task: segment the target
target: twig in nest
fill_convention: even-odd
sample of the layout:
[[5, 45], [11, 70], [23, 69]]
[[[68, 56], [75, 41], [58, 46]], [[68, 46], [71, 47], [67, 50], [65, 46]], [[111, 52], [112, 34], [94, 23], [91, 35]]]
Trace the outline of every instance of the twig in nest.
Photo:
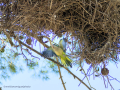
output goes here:
[[53, 0], [51, 0], [50, 8], [51, 10], [52, 6]]
[[9, 41], [9, 42], [11, 45], [12, 47], [14, 45], [10, 37], [10, 33], [9, 35], [5, 30], [3, 31], [4, 33], [7, 37]]

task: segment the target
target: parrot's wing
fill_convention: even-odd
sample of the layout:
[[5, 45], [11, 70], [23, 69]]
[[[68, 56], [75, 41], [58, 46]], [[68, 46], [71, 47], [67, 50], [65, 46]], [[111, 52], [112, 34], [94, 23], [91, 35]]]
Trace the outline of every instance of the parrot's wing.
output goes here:
[[66, 38], [64, 38], [60, 40], [59, 43], [60, 48], [62, 48], [65, 53], [66, 51]]
[[57, 56], [52, 49], [52, 47], [49, 47], [48, 49], [42, 52], [42, 55], [47, 58], [55, 56]]

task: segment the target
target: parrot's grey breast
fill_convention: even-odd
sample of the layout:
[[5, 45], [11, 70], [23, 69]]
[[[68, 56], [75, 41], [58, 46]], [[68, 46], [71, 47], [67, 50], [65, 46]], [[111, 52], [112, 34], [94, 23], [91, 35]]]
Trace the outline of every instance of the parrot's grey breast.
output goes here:
[[58, 46], [53, 45], [53, 47], [52, 48], [55, 53], [55, 54], [59, 56], [63, 54], [63, 50]]

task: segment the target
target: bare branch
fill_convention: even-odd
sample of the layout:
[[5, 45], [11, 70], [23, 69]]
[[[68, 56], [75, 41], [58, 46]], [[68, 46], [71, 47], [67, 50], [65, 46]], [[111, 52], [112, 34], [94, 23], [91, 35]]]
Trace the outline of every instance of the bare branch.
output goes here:
[[[91, 90], [90, 87], [85, 84], [82, 80], [72, 73], [69, 69], [65, 67], [61, 64], [58, 62], [50, 58], [46, 58], [49, 60], [60, 66], [64, 68], [72, 75], [73, 75], [74, 78], [76, 78], [82, 83], [90, 90]], [[24, 43], [19, 40], [20, 44], [24, 45], [25, 46], [33, 51], [41, 56], [42, 56], [42, 54], [34, 49], [30, 47]], [[44, 57], [44, 56], [43, 55], [43, 57]]]
[[7, 33], [6, 30], [3, 31], [4, 33], [7, 37], [9, 41], [9, 42], [11, 45], [12, 47], [14, 45], [10, 37], [10, 34]]
[[[59, 72], [60, 78], [62, 82], [64, 89], [65, 90], [66, 90], [65, 84], [62, 78], [62, 77], [59, 65], [57, 64]], [[57, 56], [56, 58], [57, 62], [59, 62]]]

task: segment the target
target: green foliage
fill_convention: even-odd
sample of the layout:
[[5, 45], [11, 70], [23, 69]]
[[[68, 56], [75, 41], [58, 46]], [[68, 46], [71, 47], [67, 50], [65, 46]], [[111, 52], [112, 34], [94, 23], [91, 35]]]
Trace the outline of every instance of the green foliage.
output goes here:
[[40, 69], [40, 73], [45, 74], [49, 72], [46, 70], [47, 71], [41, 70]]
[[6, 50], [2, 49], [1, 48], [0, 52], [4, 53], [3, 52]]
[[57, 65], [52, 62], [48, 61], [49, 65], [49, 68], [52, 69], [53, 72], [58, 73], [59, 72], [58, 69]]
[[17, 57], [19, 55], [18, 52], [15, 52], [14, 55], [14, 57]]
[[0, 51], [2, 54], [5, 50], [5, 46], [3, 46], [0, 50]]
[[16, 73], [16, 67], [13, 63], [9, 63], [8, 68], [9, 66], [9, 70], [13, 73]]
[[38, 66], [38, 62], [34, 63], [36, 62], [31, 62], [27, 65], [29, 68], [30, 69], [34, 69], [35, 66]]
[[48, 74], [48, 70], [44, 70], [42, 68], [39, 72], [38, 76], [42, 78], [44, 80], [48, 80], [49, 78], [47, 74]]
[[[1, 79], [5, 79], [10, 78], [10, 77], [6, 71], [6, 69], [4, 70], [2, 70], [1, 75]], [[1, 84], [1, 83], [0, 82], [0, 84]]]
[[44, 77], [44, 75], [42, 79], [44, 80], [48, 80], [50, 78], [48, 76]]
[[[1, 34], [0, 37], [1, 37], [0, 42], [0, 80], [5, 79], [11, 78], [10, 77], [11, 72], [13, 74], [17, 73], [17, 71], [20, 71], [18, 67], [19, 67], [20, 63], [17, 67], [18, 58], [17, 60], [18, 57], [16, 57], [20, 54], [19, 53], [15, 48], [12, 48], [8, 41], [9, 40], [5, 38], [7, 37], [3, 34]], [[12, 62], [14, 63], [9, 63]]]
[[1, 66], [0, 69], [1, 70], [5, 70], [7, 68], [5, 66]]
[[23, 71], [23, 68], [20, 67], [19, 70], [22, 71]]

